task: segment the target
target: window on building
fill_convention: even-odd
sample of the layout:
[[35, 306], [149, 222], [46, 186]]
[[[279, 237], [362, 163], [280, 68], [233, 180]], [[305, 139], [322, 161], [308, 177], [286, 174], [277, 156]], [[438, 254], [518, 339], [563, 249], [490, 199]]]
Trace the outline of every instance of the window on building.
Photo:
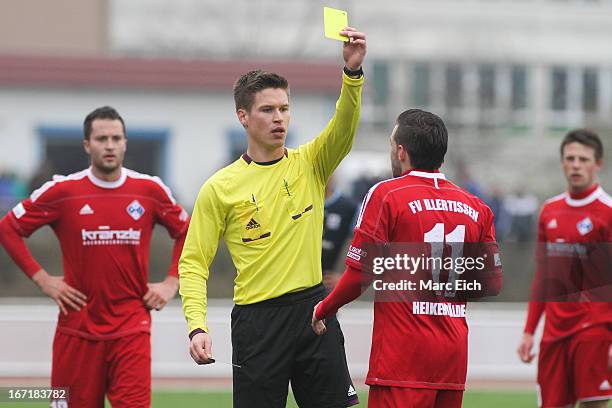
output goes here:
[[528, 81], [527, 68], [524, 66], [513, 66], [511, 75], [512, 87], [511, 102], [513, 110], [522, 110], [527, 108]]
[[[38, 132], [40, 136], [43, 148], [41, 162], [47, 161], [51, 166], [53, 173], [67, 175], [87, 168], [90, 163], [89, 157], [83, 149], [82, 134], [82, 129], [78, 127], [57, 128], [44, 126], [39, 128]], [[128, 146], [125, 157], [124, 166], [136, 171], [147, 174], [165, 176], [165, 149], [168, 132], [156, 130], [129, 130], [128, 139]]]
[[430, 94], [431, 80], [430, 65], [427, 63], [418, 63], [414, 65], [411, 91], [411, 98], [413, 105], [424, 107], [431, 105]]
[[389, 67], [388, 62], [376, 61], [373, 66], [373, 72], [372, 76], [373, 86], [373, 100], [376, 105], [380, 106], [384, 106], [387, 104], [389, 96]]
[[496, 93], [495, 89], [496, 85], [496, 73], [494, 65], [484, 65], [479, 67], [478, 71], [479, 83], [478, 81], [479, 105], [480, 109], [490, 109], [495, 106], [496, 98]]
[[451, 64], [447, 66], [445, 71], [446, 87], [445, 101], [447, 108], [457, 108], [463, 106], [463, 82], [461, 65], [456, 64]]
[[584, 111], [589, 112], [596, 112], [598, 109], [598, 74], [595, 68], [587, 68], [583, 71], [582, 80], [582, 86], [583, 90], [582, 95], [582, 107]]
[[559, 67], [554, 67], [551, 72], [551, 86], [552, 90], [551, 99], [551, 106], [552, 110], [559, 111], [563, 111], [567, 109], [568, 89], [568, 74], [567, 69]]

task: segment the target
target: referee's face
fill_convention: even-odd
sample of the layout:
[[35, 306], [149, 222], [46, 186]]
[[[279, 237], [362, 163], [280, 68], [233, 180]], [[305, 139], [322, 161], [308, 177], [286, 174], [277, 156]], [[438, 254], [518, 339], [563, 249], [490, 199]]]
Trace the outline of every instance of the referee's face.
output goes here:
[[288, 97], [287, 91], [279, 88], [267, 88], [256, 93], [253, 104], [249, 112], [243, 111], [239, 116], [247, 131], [249, 139], [249, 143], [253, 143], [259, 147], [269, 151], [284, 146], [290, 119], [290, 115]]

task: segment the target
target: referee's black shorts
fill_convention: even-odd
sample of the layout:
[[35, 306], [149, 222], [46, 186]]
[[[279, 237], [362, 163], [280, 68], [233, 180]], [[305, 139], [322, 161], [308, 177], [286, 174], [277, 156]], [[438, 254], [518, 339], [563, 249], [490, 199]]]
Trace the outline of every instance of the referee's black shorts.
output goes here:
[[327, 333], [318, 337], [311, 328], [313, 307], [326, 296], [325, 288], [320, 284], [311, 288], [250, 305], [236, 305], [232, 312], [232, 329], [233, 363], [241, 367], [233, 367], [233, 408], [285, 408], [289, 382], [299, 408], [338, 408], [351, 406], [360, 403], [349, 375], [344, 346], [344, 338], [336, 317], [326, 319]]

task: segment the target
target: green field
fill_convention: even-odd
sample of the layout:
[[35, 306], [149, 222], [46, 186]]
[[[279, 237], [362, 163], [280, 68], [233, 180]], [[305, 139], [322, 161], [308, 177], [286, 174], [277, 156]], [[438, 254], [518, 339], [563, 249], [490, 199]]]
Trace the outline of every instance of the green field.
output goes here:
[[[223, 408], [232, 406], [231, 392], [223, 392], [163, 391], [153, 392], [152, 403], [152, 408], [174, 408], [192, 406]], [[535, 393], [520, 391], [513, 392], [509, 391], [498, 392], [492, 391], [469, 391], [465, 393], [463, 407], [468, 408], [529, 408], [536, 407], [536, 400]], [[0, 407], [31, 408], [37, 408], [48, 407], [48, 403], [0, 403]], [[358, 407], [367, 407], [367, 392], [364, 391], [359, 394], [362, 402]], [[287, 407], [296, 408], [297, 406], [290, 395]]]
[[[502, 392], [483, 392], [471, 391], [465, 393], [463, 407], [468, 408], [529, 408], [536, 407], [536, 398], [535, 393], [529, 392], [510, 392], [506, 391]], [[232, 407], [231, 393], [221, 392], [216, 393], [174, 392], [164, 392], [162, 393], [154, 393], [153, 397], [152, 406], [156, 408], [160, 408], [184, 406], [194, 406], [193, 403], [203, 407]], [[358, 407], [367, 407], [367, 391], [359, 393], [362, 403]], [[293, 399], [290, 395], [287, 407], [298, 408]]]

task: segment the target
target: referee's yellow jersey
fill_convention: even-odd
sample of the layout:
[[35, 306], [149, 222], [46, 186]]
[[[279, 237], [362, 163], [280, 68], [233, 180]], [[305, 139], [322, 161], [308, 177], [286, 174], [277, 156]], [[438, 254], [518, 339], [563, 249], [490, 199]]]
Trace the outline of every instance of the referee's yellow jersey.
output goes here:
[[354, 80], [343, 73], [343, 85], [334, 116], [317, 138], [295, 150], [289, 148], [280, 161], [270, 165], [260, 165], [244, 156], [218, 172], [208, 179], [199, 192], [179, 265], [181, 298], [190, 332], [198, 327], [208, 332], [206, 321], [207, 287], [209, 268], [217, 250], [219, 240], [223, 235], [237, 271], [234, 290], [234, 302], [240, 305], [251, 304], [315, 286], [322, 281], [321, 253], [324, 207], [324, 191], [327, 180], [351, 148], [359, 120], [363, 76]]

